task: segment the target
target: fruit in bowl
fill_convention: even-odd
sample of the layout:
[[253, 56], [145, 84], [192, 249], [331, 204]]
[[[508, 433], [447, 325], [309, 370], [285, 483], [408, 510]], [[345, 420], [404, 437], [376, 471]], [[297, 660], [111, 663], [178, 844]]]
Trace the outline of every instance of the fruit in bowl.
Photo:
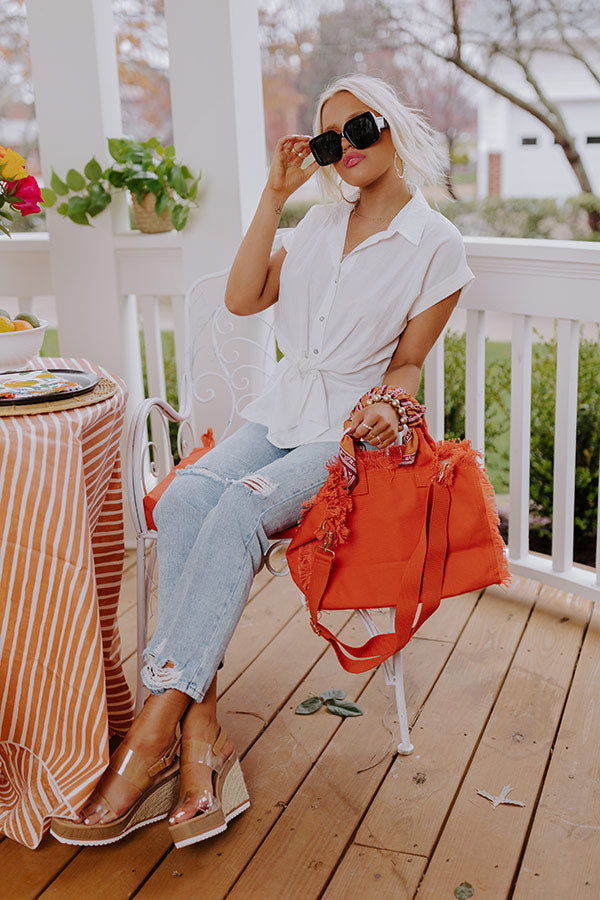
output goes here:
[[8, 371], [24, 365], [31, 359], [39, 354], [48, 322], [44, 320], [40, 320], [31, 313], [22, 313], [13, 318], [4, 310], [0, 309], [0, 371]]

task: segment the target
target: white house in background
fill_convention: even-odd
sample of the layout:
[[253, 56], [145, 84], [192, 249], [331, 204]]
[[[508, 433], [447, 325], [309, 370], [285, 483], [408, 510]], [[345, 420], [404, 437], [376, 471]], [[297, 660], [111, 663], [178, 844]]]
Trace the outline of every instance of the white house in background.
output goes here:
[[[482, 88], [478, 105], [478, 196], [499, 195], [505, 197], [552, 197], [563, 200], [582, 191], [560, 147], [555, 144], [552, 135], [539, 120], [488, 89]], [[544, 90], [558, 107], [575, 140], [596, 194], [600, 193], [600, 86], [579, 62], [559, 53], [546, 51], [536, 54], [535, 72]], [[532, 89], [524, 81], [521, 71], [507, 60], [493, 70], [496, 79], [523, 98], [533, 98]], [[596, 51], [597, 63], [600, 70], [600, 52]]]

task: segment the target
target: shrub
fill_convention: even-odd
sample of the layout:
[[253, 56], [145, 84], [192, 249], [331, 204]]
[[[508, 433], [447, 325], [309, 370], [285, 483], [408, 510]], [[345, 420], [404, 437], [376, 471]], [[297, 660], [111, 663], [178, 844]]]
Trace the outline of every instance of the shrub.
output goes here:
[[[600, 398], [598, 394], [598, 373], [600, 369], [600, 342], [584, 338], [580, 345], [578, 398], [576, 448], [574, 536], [574, 557], [577, 562], [593, 565], [596, 539], [600, 448]], [[553, 341], [535, 343], [532, 352], [532, 391], [530, 477], [531, 518], [530, 525], [531, 548], [547, 553], [551, 550], [553, 496], [555, 389], [557, 344]], [[508, 486], [508, 433], [510, 385], [510, 359], [506, 348], [498, 354], [499, 345], [488, 343], [487, 348], [488, 364], [486, 368], [486, 461], [491, 482], [498, 493], [506, 492]], [[448, 333], [445, 340], [446, 438], [464, 437], [465, 338], [463, 334]]]
[[279, 227], [284, 228], [288, 228], [295, 227], [303, 218], [309, 209], [314, 203], [306, 201], [293, 201], [285, 204], [280, 220]]
[[[485, 416], [486, 464], [491, 483], [499, 494], [508, 491], [508, 465], [509, 451], [507, 422], [510, 415], [509, 403], [510, 393], [510, 354], [508, 345], [486, 342], [486, 354], [487, 358], [485, 394], [486, 400]], [[451, 331], [446, 333], [444, 345], [445, 371], [444, 385], [445, 395], [445, 439], [462, 439], [465, 435], [466, 334]], [[418, 399], [423, 403], [423, 385], [418, 392]]]
[[493, 196], [477, 200], [447, 201], [439, 204], [440, 211], [457, 226], [462, 234], [497, 237], [581, 240], [598, 240], [600, 236], [597, 232], [590, 232], [587, 213], [600, 205], [600, 198], [590, 194], [582, 194], [562, 202], [549, 198], [505, 198]]
[[[593, 565], [597, 520], [600, 443], [600, 399], [598, 395], [598, 373], [600, 369], [600, 345], [597, 341], [582, 340], [580, 345], [578, 397], [576, 443], [574, 539], [574, 556], [577, 561]], [[551, 549], [551, 529], [553, 502], [554, 419], [555, 409], [555, 379], [557, 348], [556, 339], [546, 343], [536, 344], [533, 349], [531, 455], [530, 480], [531, 507], [534, 515], [531, 527], [532, 545], [546, 553]]]

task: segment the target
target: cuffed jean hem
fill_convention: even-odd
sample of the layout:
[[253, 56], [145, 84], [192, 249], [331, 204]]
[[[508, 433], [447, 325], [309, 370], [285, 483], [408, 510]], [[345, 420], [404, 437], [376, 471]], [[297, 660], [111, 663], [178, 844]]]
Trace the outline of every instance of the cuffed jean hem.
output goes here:
[[[167, 662], [161, 666], [156, 664], [156, 656], [151, 652], [145, 651], [144, 655], [145, 663], [140, 672], [142, 682], [149, 692], [154, 695], [160, 695], [169, 690], [177, 690], [187, 695], [192, 701], [202, 702], [214, 676], [212, 676], [203, 689], [198, 687], [196, 682], [187, 680], [184, 675], [177, 675], [174, 662], [170, 667]], [[217, 669], [223, 667], [220, 662]], [[163, 680], [163, 685], [156, 683]]]

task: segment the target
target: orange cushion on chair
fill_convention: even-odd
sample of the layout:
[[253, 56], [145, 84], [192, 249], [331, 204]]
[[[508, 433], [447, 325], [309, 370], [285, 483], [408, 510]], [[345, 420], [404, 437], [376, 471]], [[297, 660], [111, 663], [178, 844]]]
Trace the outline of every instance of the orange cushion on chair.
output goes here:
[[147, 527], [151, 530], [156, 530], [156, 526], [153, 518], [153, 511], [160, 498], [176, 475], [176, 471], [194, 463], [201, 457], [215, 446], [213, 431], [210, 427], [207, 432], [202, 435], [202, 446], [196, 448], [176, 465], [163, 480], [160, 481], [143, 499], [143, 503]]

